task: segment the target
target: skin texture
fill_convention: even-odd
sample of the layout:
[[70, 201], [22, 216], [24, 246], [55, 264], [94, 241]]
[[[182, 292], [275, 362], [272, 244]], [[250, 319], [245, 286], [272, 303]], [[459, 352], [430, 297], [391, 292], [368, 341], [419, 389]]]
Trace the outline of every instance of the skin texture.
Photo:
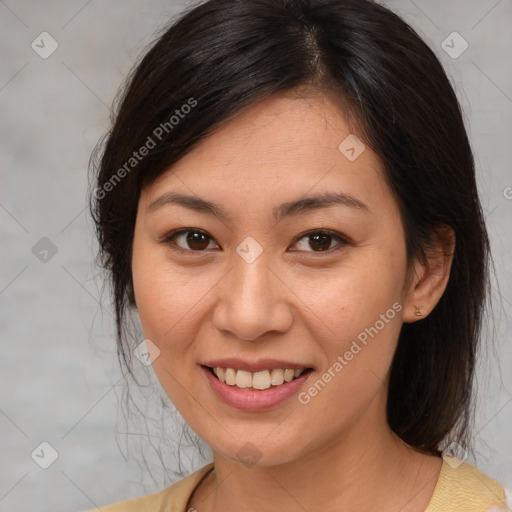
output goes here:
[[[440, 231], [425, 262], [407, 267], [403, 226], [398, 206], [386, 182], [380, 158], [367, 147], [354, 162], [345, 157], [337, 147], [351, 132], [338, 105], [322, 94], [305, 97], [290, 92], [266, 99], [229, 122], [142, 191], [135, 227], [132, 266], [136, 302], [145, 337], [151, 339], [161, 352], [152, 365], [164, 390], [193, 430], [213, 449], [215, 468], [195, 492], [189, 504], [199, 511], [287, 510], [424, 511], [434, 490], [442, 459], [414, 451], [391, 431], [385, 419], [388, 373], [402, 323], [423, 319], [434, 307], [446, 287], [454, 241], [449, 231]], [[296, 395], [270, 412], [242, 412], [221, 402], [213, 392], [199, 365], [211, 359], [234, 357], [251, 360], [275, 358], [315, 368], [304, 389], [319, 378], [347, 350], [360, 333], [374, 324], [397, 302], [402, 308], [307, 405], [299, 402]], [[347, 193], [365, 203], [367, 210], [343, 205], [306, 211], [276, 222], [271, 215], [273, 207], [314, 194], [334, 191]], [[221, 206], [233, 217], [231, 221], [170, 203], [150, 211], [148, 206], [168, 191], [198, 196]], [[330, 229], [349, 239], [349, 243], [325, 242], [330, 251], [320, 251], [304, 232]], [[188, 245], [185, 236], [161, 242], [168, 233], [179, 228], [200, 229], [209, 235], [203, 244]], [[250, 235], [264, 250], [254, 262], [248, 264], [235, 250]], [[258, 448], [260, 458], [253, 467], [246, 467], [236, 455], [248, 441]], [[419, 307], [423, 317], [414, 315]]]

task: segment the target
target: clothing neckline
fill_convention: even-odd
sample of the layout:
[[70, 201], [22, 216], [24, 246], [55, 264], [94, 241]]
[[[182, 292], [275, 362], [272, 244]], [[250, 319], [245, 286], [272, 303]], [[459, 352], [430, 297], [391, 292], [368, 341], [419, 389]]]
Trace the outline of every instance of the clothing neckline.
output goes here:
[[185, 498], [184, 503], [181, 505], [180, 512], [183, 511], [188, 512], [191, 508], [189, 504], [192, 497], [201, 484], [209, 474], [213, 471], [215, 463], [211, 462], [199, 469], [195, 472], [196, 478], [194, 483], [189, 493]]
[[[471, 464], [454, 457], [448, 458], [442, 457], [442, 463], [433, 492], [424, 512], [434, 512], [439, 510], [454, 509], [458, 504], [463, 503], [470, 506], [467, 510], [475, 511], [482, 510], [483, 505], [488, 509], [492, 506], [503, 507], [506, 503], [506, 494], [501, 484], [490, 477]], [[214, 462], [210, 462], [190, 475], [187, 483], [183, 482], [183, 490], [187, 489], [182, 495], [182, 499], [169, 509], [169, 512], [186, 512], [190, 510], [189, 504], [192, 497], [205, 478], [209, 475], [214, 468]]]
[[436, 484], [433, 492], [430, 498], [426, 508], [424, 512], [429, 512], [436, 496], [441, 492], [442, 482], [444, 475], [446, 471], [446, 466], [448, 465], [445, 459], [441, 456], [442, 460], [441, 468], [437, 477]]
[[[214, 469], [214, 463], [212, 462], [207, 464], [198, 470], [197, 471], [196, 480], [183, 505], [183, 511], [189, 511], [189, 504], [192, 497], [201, 484]], [[433, 503], [437, 496], [441, 491], [445, 473], [447, 466], [449, 466], [444, 458], [442, 458], [442, 463], [436, 482], [435, 488], [425, 509], [424, 512], [430, 512]]]

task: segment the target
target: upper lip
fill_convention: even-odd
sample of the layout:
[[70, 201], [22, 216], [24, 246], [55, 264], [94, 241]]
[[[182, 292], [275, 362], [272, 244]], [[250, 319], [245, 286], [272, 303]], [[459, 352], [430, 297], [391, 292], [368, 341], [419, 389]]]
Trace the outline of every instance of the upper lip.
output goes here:
[[248, 361], [236, 358], [229, 358], [227, 359], [223, 359], [213, 360], [202, 363], [205, 366], [215, 368], [215, 367], [239, 369], [253, 372], [276, 369], [295, 369], [312, 368], [309, 365], [300, 363], [295, 363], [288, 361], [269, 359], [263, 359], [256, 361]]

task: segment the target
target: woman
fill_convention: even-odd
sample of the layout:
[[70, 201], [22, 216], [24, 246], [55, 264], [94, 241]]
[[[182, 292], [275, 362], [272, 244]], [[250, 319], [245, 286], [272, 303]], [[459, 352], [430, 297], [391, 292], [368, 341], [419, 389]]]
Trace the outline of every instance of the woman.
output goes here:
[[[101, 508], [109, 512], [139, 510], [169, 511], [294, 510], [409, 512], [506, 510], [504, 489], [461, 457], [469, 447], [473, 373], [488, 279], [489, 244], [476, 188], [473, 158], [457, 99], [437, 58], [410, 27], [386, 8], [367, 0], [210, 0], [187, 12], [161, 36], [130, 76], [98, 166], [92, 203], [103, 264], [110, 274], [117, 320], [119, 353], [129, 370], [133, 351], [151, 364], [164, 390], [191, 428], [213, 449], [213, 462], [159, 493]], [[132, 307], [138, 312], [146, 343], [130, 339], [124, 326]]]

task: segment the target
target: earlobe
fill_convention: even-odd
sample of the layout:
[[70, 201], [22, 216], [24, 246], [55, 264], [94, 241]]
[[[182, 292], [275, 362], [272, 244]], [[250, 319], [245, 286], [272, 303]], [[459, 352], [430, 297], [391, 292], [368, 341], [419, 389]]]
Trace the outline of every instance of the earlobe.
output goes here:
[[403, 321], [407, 323], [415, 322], [424, 318], [430, 314], [442, 296], [448, 283], [455, 247], [455, 235], [452, 228], [447, 225], [440, 225], [433, 233], [428, 245], [425, 249], [425, 257], [423, 261], [415, 261], [413, 270], [414, 276], [410, 283], [409, 292], [405, 303]]

